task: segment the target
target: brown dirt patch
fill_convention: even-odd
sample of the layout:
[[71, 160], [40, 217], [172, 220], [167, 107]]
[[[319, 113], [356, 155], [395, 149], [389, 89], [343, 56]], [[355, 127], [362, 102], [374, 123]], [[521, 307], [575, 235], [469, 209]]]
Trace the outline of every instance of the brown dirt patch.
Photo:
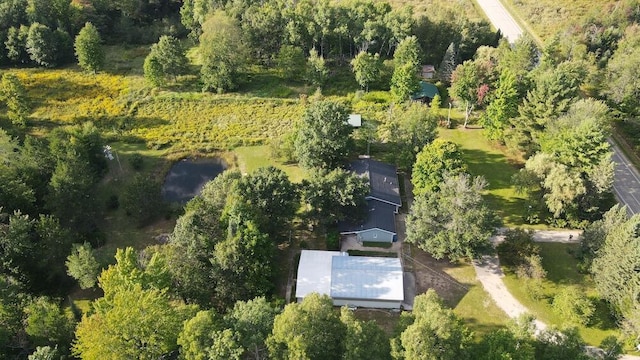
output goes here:
[[[450, 269], [458, 266], [446, 260], [437, 260], [425, 252], [411, 245], [411, 251], [410, 258], [405, 257], [405, 263], [413, 268], [416, 279], [416, 295], [424, 293], [429, 289], [434, 289], [447, 305], [454, 307], [462, 298], [467, 293], [469, 285], [460, 282], [445, 272], [446, 269]], [[408, 244], [403, 245], [408, 247]]]

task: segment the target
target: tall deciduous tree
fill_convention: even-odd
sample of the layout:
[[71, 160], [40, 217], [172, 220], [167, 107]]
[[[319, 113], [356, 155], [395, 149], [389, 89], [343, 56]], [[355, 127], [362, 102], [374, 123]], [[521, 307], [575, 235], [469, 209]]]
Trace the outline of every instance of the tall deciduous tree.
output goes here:
[[464, 127], [466, 128], [471, 114], [478, 100], [478, 89], [480, 85], [480, 81], [476, 64], [472, 61], [466, 61], [462, 64], [458, 65], [452, 75], [450, 92], [458, 105], [464, 110], [465, 118]]
[[614, 208], [605, 214], [601, 223], [597, 223], [589, 229], [600, 227], [604, 234], [604, 241], [597, 252], [591, 268], [597, 290], [605, 300], [609, 302], [615, 313], [622, 318], [622, 326], [624, 330], [630, 337], [635, 338], [640, 334], [640, 274], [637, 270], [640, 263], [640, 239], [637, 230], [640, 225], [640, 215], [634, 215], [627, 220], [625, 209]]
[[306, 78], [308, 83], [312, 85], [317, 87], [321, 87], [325, 82], [327, 78], [328, 74], [328, 69], [326, 68], [325, 61], [324, 57], [314, 48], [312, 48], [309, 53], [309, 56], [307, 60], [307, 69]]
[[481, 194], [486, 185], [486, 181], [480, 177], [472, 178], [465, 173], [454, 176], [445, 175], [438, 191], [428, 191], [416, 198], [407, 218], [407, 242], [413, 243], [433, 256], [438, 259], [446, 256], [452, 260], [476, 256], [479, 250], [489, 246], [489, 239], [498, 223], [497, 219], [490, 209], [484, 204]]
[[356, 360], [362, 360], [366, 359], [373, 360], [387, 360], [391, 359], [390, 351], [391, 352], [389, 340], [383, 330], [373, 320], [364, 322], [356, 319], [353, 311], [345, 307], [341, 307], [340, 321], [346, 326], [346, 335], [344, 339], [344, 343], [345, 351], [343, 359]]
[[414, 67], [415, 71], [418, 71], [418, 65], [422, 64], [423, 53], [417, 38], [414, 36], [410, 36], [403, 39], [398, 45], [395, 51], [394, 56], [394, 62], [396, 66], [410, 64]]
[[211, 261], [213, 265], [213, 276], [216, 280], [215, 293], [218, 307], [223, 308], [239, 300], [246, 300], [269, 293], [273, 286], [272, 278], [275, 269], [273, 259], [275, 251], [275, 243], [265, 234], [260, 232], [253, 222], [249, 221], [237, 225], [225, 240], [221, 241], [216, 245]]
[[122, 207], [128, 215], [136, 222], [138, 226], [142, 226], [147, 225], [156, 219], [164, 210], [165, 206], [161, 194], [161, 186], [159, 182], [151, 180], [144, 176], [140, 175], [136, 175], [129, 184], [125, 186], [121, 200]]
[[365, 196], [369, 193], [370, 189], [368, 182], [363, 178], [342, 169], [335, 169], [329, 172], [320, 171], [303, 184], [303, 198], [309, 207], [309, 211], [318, 222], [322, 224], [333, 224], [339, 221], [347, 219], [358, 219], [366, 209], [366, 205]]
[[[144, 69], [146, 78], [155, 85], [161, 85], [169, 77], [175, 80], [177, 76], [183, 74], [186, 70], [188, 62], [183, 48], [178, 39], [171, 36], [163, 35], [156, 44], [152, 45], [150, 53], [145, 60]], [[159, 74], [162, 80], [158, 79]], [[160, 74], [156, 73], [160, 70]]]
[[273, 328], [274, 319], [278, 312], [264, 297], [259, 297], [251, 300], [236, 302], [233, 308], [224, 318], [226, 324], [231, 327], [237, 335], [238, 343], [242, 346], [246, 353], [251, 355], [253, 359], [268, 359], [268, 354], [266, 344], [266, 340]]
[[29, 26], [21, 25], [18, 27], [12, 27], [8, 29], [7, 38], [3, 45], [4, 45], [7, 51], [6, 57], [14, 63], [25, 64], [30, 61], [29, 53], [27, 51], [27, 40], [29, 32]]
[[41, 297], [36, 299], [26, 306], [24, 310], [26, 315], [25, 326], [25, 330], [34, 344], [38, 346], [51, 345], [56, 345], [63, 349], [68, 348], [72, 341], [75, 322], [72, 315], [64, 311], [57, 303], [53, 302], [46, 298]]
[[26, 126], [28, 115], [29, 117], [30, 109], [29, 102], [26, 90], [18, 78], [12, 74], [3, 74], [0, 86], [0, 102], [5, 102], [7, 106], [7, 114], [12, 123], [17, 126], [22, 127]]
[[348, 117], [348, 109], [339, 103], [330, 101], [317, 101], [308, 106], [304, 113], [295, 144], [300, 164], [306, 168], [314, 168], [333, 169], [340, 165], [346, 158], [352, 146], [352, 141], [350, 137], [352, 129], [347, 123]]
[[[281, 235], [288, 226], [299, 206], [299, 196], [295, 185], [291, 183], [286, 173], [276, 167], [270, 166], [258, 169], [238, 182], [237, 190], [238, 200], [243, 203], [240, 208], [250, 213], [249, 218], [257, 223], [260, 229], [274, 237]], [[231, 213], [239, 219], [247, 218], [246, 213]], [[233, 219], [230, 219], [230, 225], [233, 226]]]
[[361, 87], [367, 91], [369, 90], [369, 86], [378, 79], [382, 66], [382, 62], [380, 61], [379, 54], [372, 55], [363, 51], [358, 54], [351, 62], [352, 69], [356, 80]]
[[177, 342], [180, 347], [180, 355], [187, 360], [208, 360], [207, 354], [210, 348], [213, 344], [215, 332], [221, 331], [224, 327], [222, 320], [212, 309], [205, 311], [200, 311], [193, 317], [185, 322], [183, 328], [178, 337]]
[[391, 80], [391, 91], [397, 101], [402, 102], [408, 100], [419, 88], [419, 82], [416, 69], [414, 65], [410, 63], [400, 64], [395, 67]]
[[438, 190], [442, 183], [445, 175], [456, 175], [466, 171], [466, 167], [462, 159], [462, 154], [459, 148], [455, 143], [445, 140], [439, 139], [435, 139], [432, 143], [425, 145], [418, 154], [412, 170], [412, 177], [413, 191], [415, 195], [421, 195], [427, 192], [434, 192]]
[[79, 66], [85, 70], [95, 73], [103, 68], [105, 59], [105, 53], [102, 44], [102, 40], [96, 27], [92, 23], [87, 22], [77, 35], [74, 44], [76, 57], [77, 57]]
[[223, 92], [234, 89], [238, 86], [238, 82], [243, 71], [248, 62], [247, 52], [240, 28], [236, 21], [221, 12], [217, 12], [209, 16], [202, 26], [202, 33], [200, 40], [199, 52], [202, 60], [201, 77], [203, 84], [205, 90], [210, 91]]
[[413, 313], [404, 320], [409, 324], [398, 337], [392, 340], [392, 353], [396, 359], [423, 359], [427, 360], [450, 359], [465, 359], [470, 353], [472, 341], [472, 335], [459, 318], [455, 315], [451, 309], [446, 308], [434, 290], [430, 289], [427, 293], [415, 297]]
[[606, 80], [603, 93], [616, 104], [625, 112], [629, 114], [638, 114], [640, 107], [640, 94], [637, 84], [639, 80], [639, 73], [634, 70], [640, 68], [640, 47], [637, 42], [640, 37], [639, 26], [629, 26], [625, 31], [624, 37], [619, 41], [617, 49], [610, 60], [607, 64], [606, 73]]
[[177, 339], [184, 322], [195, 314], [196, 308], [171, 299], [164, 290], [153, 289], [145, 290], [138, 283], [126, 288], [122, 288], [115, 292], [109, 301], [96, 308], [94, 313], [83, 318], [76, 328], [76, 340], [73, 346], [73, 353], [84, 359], [119, 359], [123, 358], [136, 359], [157, 359], [178, 349]]
[[26, 43], [26, 47], [31, 59], [39, 65], [46, 67], [54, 67], [64, 62], [68, 56], [68, 53], [73, 45], [67, 33], [61, 30], [53, 30], [45, 25], [35, 22], [30, 26]]
[[282, 45], [276, 56], [276, 65], [279, 72], [282, 77], [288, 80], [301, 80], [305, 72], [306, 66], [306, 60], [302, 48], [290, 45]]
[[333, 309], [333, 302], [327, 295], [310, 294], [300, 303], [292, 303], [287, 305], [282, 313], [275, 317], [272, 333], [267, 340], [270, 357], [276, 360], [309, 359], [340, 359], [344, 351], [344, 338], [346, 330], [345, 326], [340, 320], [338, 315]]
[[391, 119], [380, 127], [378, 131], [382, 140], [394, 145], [394, 150], [398, 165], [404, 169], [408, 169], [412, 167], [416, 159], [416, 155], [420, 152], [423, 147], [430, 143], [436, 138], [437, 118], [433, 116], [428, 107], [418, 102], [405, 103], [393, 107], [390, 111], [391, 115]]
[[569, 220], [594, 218], [598, 217], [611, 189], [613, 178], [613, 168], [610, 147], [606, 139], [609, 131], [609, 109], [601, 102], [594, 100], [580, 100], [571, 106], [568, 112], [550, 125], [540, 140], [541, 152], [529, 158], [522, 173], [521, 184], [531, 181], [530, 186], [523, 186], [528, 192], [544, 199], [546, 205], [555, 217], [563, 217]]

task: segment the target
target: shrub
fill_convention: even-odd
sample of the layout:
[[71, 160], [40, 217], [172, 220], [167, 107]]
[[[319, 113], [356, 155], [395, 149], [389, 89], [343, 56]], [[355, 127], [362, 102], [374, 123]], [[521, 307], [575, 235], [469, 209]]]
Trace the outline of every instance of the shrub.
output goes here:
[[553, 300], [553, 310], [567, 322], [574, 325], [587, 325], [595, 311], [595, 307], [592, 301], [585, 295], [583, 290], [571, 285], [570, 287], [566, 287], [557, 294], [555, 296]]
[[518, 228], [507, 230], [504, 236], [504, 241], [497, 246], [497, 250], [501, 263], [513, 270], [514, 269], [526, 262], [526, 258], [534, 254], [539, 254], [539, 249], [533, 241], [532, 233], [523, 229]]
[[107, 210], [116, 210], [118, 209], [120, 205], [118, 196], [115, 194], [111, 194], [107, 200], [106, 204]]
[[129, 161], [130, 164], [133, 169], [137, 171], [141, 170], [143, 166], [143, 162], [144, 162], [143, 158], [139, 153], [135, 153], [130, 156]]
[[159, 216], [164, 213], [164, 204], [161, 195], [161, 188], [160, 184], [140, 174], [135, 176], [133, 180], [125, 188], [122, 197], [122, 205], [127, 214], [133, 218], [139, 226], [143, 226], [149, 224]]
[[329, 233], [328, 231], [326, 238], [326, 242], [327, 250], [339, 250], [339, 236], [338, 232], [334, 231], [330, 231]]

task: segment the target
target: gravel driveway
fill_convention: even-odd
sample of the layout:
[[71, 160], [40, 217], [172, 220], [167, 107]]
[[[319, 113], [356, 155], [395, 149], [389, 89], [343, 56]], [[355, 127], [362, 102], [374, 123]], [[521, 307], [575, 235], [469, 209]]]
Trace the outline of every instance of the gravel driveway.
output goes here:
[[[516, 318], [522, 314], [529, 312], [507, 289], [502, 279], [504, 275], [499, 265], [499, 260], [497, 255], [485, 255], [480, 259], [473, 262], [477, 278], [482, 284], [484, 288], [494, 300], [497, 306], [501, 308], [510, 318]], [[543, 242], [548, 242], [575, 243], [579, 242], [580, 231], [575, 230], [561, 231], [534, 231], [534, 241]], [[536, 332], [546, 329], [547, 325], [539, 320], [535, 320]], [[640, 356], [624, 355], [619, 359], [624, 360], [640, 360]], [[491, 239], [494, 244], [498, 243], [504, 238], [500, 235]], [[589, 352], [597, 352], [598, 348], [588, 346]]]

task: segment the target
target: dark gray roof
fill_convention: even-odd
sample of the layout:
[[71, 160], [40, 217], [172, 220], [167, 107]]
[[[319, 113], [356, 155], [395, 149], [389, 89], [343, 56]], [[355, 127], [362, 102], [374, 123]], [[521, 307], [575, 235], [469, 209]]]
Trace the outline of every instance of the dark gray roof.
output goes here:
[[375, 200], [367, 200], [368, 206], [368, 212], [366, 220], [360, 223], [346, 222], [340, 222], [338, 226], [340, 233], [349, 233], [358, 232], [370, 229], [377, 228], [396, 234], [395, 221], [395, 212], [396, 206], [391, 204]]
[[402, 204], [400, 196], [398, 179], [397, 174], [397, 170], [395, 166], [370, 159], [360, 159], [351, 163], [351, 171], [361, 176], [368, 176], [370, 185], [370, 193], [368, 198], [372, 198], [391, 203], [400, 207]]

